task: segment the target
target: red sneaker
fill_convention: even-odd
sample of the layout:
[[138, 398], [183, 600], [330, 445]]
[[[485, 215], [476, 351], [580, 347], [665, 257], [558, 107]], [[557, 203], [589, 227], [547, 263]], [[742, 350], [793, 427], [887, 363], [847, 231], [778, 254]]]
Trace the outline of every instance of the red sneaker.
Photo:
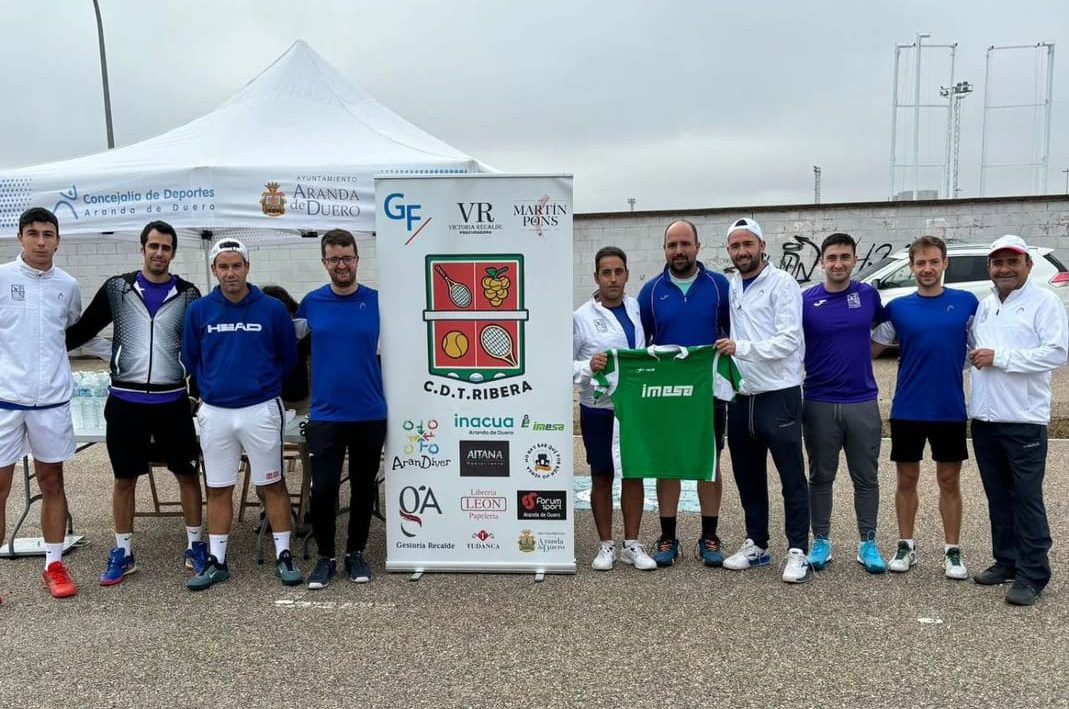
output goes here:
[[54, 598], [64, 598], [73, 596], [77, 594], [77, 587], [69, 575], [65, 567], [61, 561], [55, 561], [50, 564], [42, 574], [46, 585], [49, 591]]

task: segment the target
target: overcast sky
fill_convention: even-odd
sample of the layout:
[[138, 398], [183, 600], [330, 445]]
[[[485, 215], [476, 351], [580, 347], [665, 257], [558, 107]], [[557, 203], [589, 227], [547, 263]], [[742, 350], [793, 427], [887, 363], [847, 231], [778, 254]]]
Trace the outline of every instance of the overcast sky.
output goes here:
[[[1064, 192], [1069, 155], [1069, 11], [1066, 0], [937, 2], [931, 0], [718, 2], [437, 0], [347, 1], [100, 0], [105, 32], [116, 141], [121, 146], [164, 132], [212, 110], [283, 53], [295, 39], [304, 39], [345, 75], [398, 114], [459, 149], [501, 170], [574, 172], [577, 211], [622, 211], [633, 196], [638, 210], [812, 202], [814, 164], [823, 167], [822, 201], [882, 200], [888, 196], [894, 44], [913, 42], [916, 31], [932, 32], [931, 43], [957, 43], [956, 79], [976, 84], [961, 113], [961, 196], [978, 195], [985, 52], [989, 46], [1056, 42], [1048, 192]], [[31, 165], [106, 149], [96, 31], [91, 0], [0, 0], [0, 66], [4, 66], [0, 118], [0, 166]], [[1028, 162], [1043, 144], [1030, 110], [992, 116], [989, 151], [991, 161]], [[1002, 54], [993, 74], [997, 101], [1030, 102], [1036, 95], [1036, 64], [1031, 51]], [[990, 171], [988, 193], [1034, 194], [1039, 183], [1025, 168]], [[944, 115], [927, 110], [922, 118], [922, 161], [943, 161]], [[933, 52], [922, 59], [926, 100], [935, 101], [947, 76], [945, 59]], [[899, 158], [912, 160], [910, 111], [901, 112]], [[911, 96], [912, 57], [903, 56], [902, 97]], [[924, 173], [920, 187], [939, 187], [939, 170]], [[899, 170], [900, 189], [910, 188], [909, 170]]]

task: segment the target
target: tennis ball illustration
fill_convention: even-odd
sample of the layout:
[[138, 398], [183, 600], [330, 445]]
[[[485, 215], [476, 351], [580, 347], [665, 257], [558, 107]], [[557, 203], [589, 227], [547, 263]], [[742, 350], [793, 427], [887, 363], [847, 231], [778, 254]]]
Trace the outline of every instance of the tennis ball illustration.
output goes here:
[[465, 334], [459, 331], [454, 330], [446, 333], [442, 340], [442, 348], [446, 355], [452, 358], [457, 359], [464, 356], [468, 352], [469, 344], [468, 339]]

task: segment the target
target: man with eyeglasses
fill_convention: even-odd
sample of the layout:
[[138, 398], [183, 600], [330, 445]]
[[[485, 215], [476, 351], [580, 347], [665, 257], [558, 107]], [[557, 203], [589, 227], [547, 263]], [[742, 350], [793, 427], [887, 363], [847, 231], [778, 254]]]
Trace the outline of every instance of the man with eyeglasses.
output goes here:
[[336, 514], [343, 463], [348, 452], [350, 492], [348, 528], [344, 564], [350, 581], [367, 584], [373, 576], [364, 555], [374, 503], [378, 493], [376, 480], [386, 433], [386, 408], [378, 350], [380, 327], [378, 291], [357, 282], [358, 248], [351, 232], [335, 228], [325, 233], [321, 241], [321, 258], [331, 282], [305, 295], [296, 314], [298, 330], [311, 333], [311, 406], [306, 433], [311, 463], [311, 516], [319, 558], [308, 580], [308, 589], [324, 589], [337, 573], [335, 548]]
[[233, 513], [232, 500], [243, 450], [251, 467], [252, 480], [262, 494], [276, 550], [276, 574], [286, 587], [301, 584], [305, 578], [295, 566], [290, 550], [291, 509], [282, 466], [284, 416], [281, 398], [282, 382], [296, 364], [296, 338], [293, 321], [284, 304], [247, 282], [250, 267], [247, 248], [238, 240], [226, 239], [217, 242], [210, 251], [211, 268], [220, 285], [187, 308], [182, 338], [182, 362], [199, 387], [202, 403], [197, 413], [205, 469], [210, 554], [201, 572], [189, 579], [186, 586], [192, 591], [204, 590], [230, 577], [226, 554]]

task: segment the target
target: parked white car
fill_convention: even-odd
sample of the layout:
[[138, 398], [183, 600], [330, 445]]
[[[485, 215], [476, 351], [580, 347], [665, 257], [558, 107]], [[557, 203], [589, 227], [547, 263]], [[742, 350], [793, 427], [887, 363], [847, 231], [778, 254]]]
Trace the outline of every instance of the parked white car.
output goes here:
[[[987, 268], [987, 254], [990, 244], [947, 244], [948, 267], [944, 274], [944, 286], [971, 291], [981, 300], [991, 293], [992, 285]], [[858, 274], [857, 279], [874, 287], [878, 290], [885, 305], [896, 298], [913, 293], [916, 289], [916, 282], [910, 269], [908, 248], [896, 252]], [[1029, 279], [1052, 291], [1069, 310], [1069, 270], [1055, 256], [1052, 249], [1031, 247], [1033, 266]]]

